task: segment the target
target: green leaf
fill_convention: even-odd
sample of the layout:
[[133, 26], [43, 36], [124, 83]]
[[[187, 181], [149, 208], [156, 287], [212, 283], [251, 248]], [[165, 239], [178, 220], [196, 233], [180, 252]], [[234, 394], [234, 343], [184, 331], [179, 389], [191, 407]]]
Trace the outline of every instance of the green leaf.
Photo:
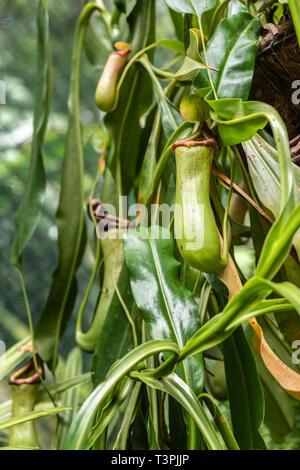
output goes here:
[[260, 129], [263, 129], [266, 125], [268, 121], [268, 117], [263, 113], [261, 108], [265, 108], [264, 110], [269, 111], [264, 106], [268, 106], [263, 103], [250, 101], [245, 103], [241, 99], [235, 98], [230, 99], [206, 100], [215, 112], [211, 113], [211, 117], [217, 122], [220, 135], [225, 145], [235, 145], [248, 140]]
[[158, 380], [138, 372], [133, 372], [132, 376], [142, 381], [149, 386], [167, 393], [180, 403], [193, 419], [198, 427], [209, 449], [214, 450], [225, 450], [212, 424], [208, 419], [196, 396], [190, 387], [179, 377], [173, 373], [168, 376]]
[[74, 422], [72, 424], [63, 443], [62, 450], [82, 450], [88, 448], [88, 440], [92, 425], [98, 409], [104, 406], [107, 399], [120, 381], [124, 377], [141, 362], [151, 355], [166, 351], [172, 352], [176, 357], [179, 352], [177, 345], [171, 341], [163, 340], [158, 341], [150, 341], [139, 346], [122, 358], [112, 369], [106, 380], [98, 385], [92, 393], [86, 400], [81, 407]]
[[[104, 119], [105, 126], [110, 134], [112, 144], [107, 160], [107, 164], [117, 182], [118, 190], [119, 195], [125, 195], [129, 193], [136, 176], [136, 172], [139, 165], [140, 150], [142, 145], [143, 130], [140, 123], [140, 118], [147, 113], [152, 103], [152, 89], [148, 75], [141, 67], [134, 63], [132, 64], [127, 73], [120, 89], [117, 93], [119, 97], [117, 105], [113, 112], [107, 114]], [[153, 42], [154, 36], [154, 10], [155, 2], [152, 0], [146, 2], [140, 1], [132, 13], [132, 23], [131, 27], [132, 35], [130, 39], [130, 43], [133, 55]]]
[[178, 80], [186, 81], [193, 80], [196, 76], [199, 69], [203, 69], [211, 68], [210, 66], [205, 64], [202, 59], [200, 53], [202, 47], [201, 42], [201, 38], [200, 31], [194, 28], [189, 30], [190, 37], [190, 41], [189, 46], [186, 52], [186, 57], [185, 55], [184, 61], [180, 69], [176, 72], [175, 77]]
[[6, 452], [6, 450], [10, 451], [10, 450], [14, 451], [19, 450], [17, 451], [24, 450], [39, 450], [39, 448], [37, 447], [17, 447], [7, 446], [3, 446], [5, 447], [0, 447], [0, 450], [5, 450]]
[[212, 397], [206, 393], [202, 393], [198, 398], [204, 400], [212, 416], [213, 416], [214, 422], [224, 441], [229, 451], [230, 450], [239, 450], [239, 447], [235, 439], [229, 424], [226, 418], [222, 412], [220, 408]]
[[159, 109], [156, 112], [150, 136], [148, 142], [147, 147], [142, 166], [140, 176], [138, 196], [138, 200], [142, 202], [146, 200], [154, 176], [156, 165], [156, 161], [159, 141], [161, 133], [161, 115]]
[[282, 297], [287, 299], [295, 308], [298, 312], [299, 316], [300, 314], [300, 289], [292, 283], [288, 282], [277, 283], [269, 281], [264, 279], [259, 279], [258, 277], [258, 282], [259, 282], [269, 287], [273, 290], [272, 291], [276, 293]]
[[[280, 170], [278, 162], [278, 155], [276, 150], [258, 134], [255, 134], [249, 141], [242, 143], [247, 159], [250, 175], [256, 192], [261, 202], [273, 213], [275, 217], [278, 217], [280, 210]], [[292, 168], [295, 180], [296, 188], [300, 188], [300, 168], [292, 162]], [[300, 203], [300, 195], [298, 192], [298, 200]]]
[[223, 348], [226, 378], [226, 382], [228, 391], [232, 422], [234, 434], [239, 446], [243, 450], [265, 449], [264, 443], [258, 431], [263, 422], [264, 416], [264, 400], [262, 387], [259, 379], [253, 354], [241, 327], [239, 327], [223, 344]]
[[[72, 387], [62, 393], [61, 398], [61, 402], [63, 405], [72, 407], [73, 408], [64, 415], [64, 420], [58, 424], [58, 434], [57, 443], [58, 449], [77, 411], [77, 407], [79, 402], [80, 394], [80, 390], [76, 387]], [[66, 362], [64, 375], [66, 380], [70, 380], [74, 377], [78, 376], [82, 373], [83, 365], [83, 360], [81, 352], [78, 348], [73, 348], [69, 354]]]
[[38, 4], [37, 15], [37, 79], [37, 87], [35, 97], [35, 102], [32, 145], [30, 162], [23, 200], [16, 216], [16, 230], [11, 253], [11, 262], [20, 269], [22, 264], [22, 255], [25, 248], [31, 239], [38, 224], [45, 191], [46, 179], [43, 160], [42, 150], [50, 106], [52, 83], [51, 55], [50, 46], [48, 8], [48, 0], [40, 0]]
[[175, 32], [177, 37], [180, 41], [184, 41], [184, 18], [182, 14], [168, 7], [168, 11], [172, 22], [174, 27]]
[[[129, 269], [131, 286], [134, 297], [146, 323], [152, 339], [171, 339], [177, 343], [179, 347], [183, 347], [188, 339], [196, 332], [200, 325], [197, 306], [190, 291], [181, 284], [179, 275], [180, 263], [174, 259], [174, 242], [170, 232], [166, 229], [156, 226], [146, 229], [142, 228], [136, 231], [130, 230], [124, 236], [124, 254]], [[201, 392], [203, 384], [203, 360], [200, 354], [183, 363], [179, 373], [197, 394]]]
[[242, 145], [246, 155], [250, 175], [256, 192], [259, 199], [263, 204], [266, 207], [277, 217], [280, 211], [280, 181], [279, 166], [277, 162], [271, 157], [270, 152], [273, 148], [257, 134], [248, 141], [243, 143]]
[[88, 59], [91, 63], [93, 65], [104, 67], [107, 60], [108, 55], [113, 51], [112, 45], [113, 41], [110, 30], [107, 15], [103, 14], [101, 15], [92, 15], [89, 22], [86, 32], [84, 42], [85, 51]]
[[165, 0], [168, 6], [172, 9], [181, 13], [196, 14], [200, 19], [202, 14], [202, 13], [213, 8], [215, 5], [217, 0], [200, 0], [202, 1], [196, 0]]
[[186, 54], [185, 53], [184, 43], [182, 41], [174, 39], [161, 39], [155, 43], [157, 45], [155, 46], [160, 46], [174, 51], [182, 55]]
[[272, 299], [263, 300], [259, 303], [257, 307], [250, 311], [236, 316], [234, 320], [230, 322], [230, 328], [233, 328], [241, 324], [246, 321], [250, 320], [253, 317], [258, 317], [266, 314], [267, 313], [272, 313], [279, 312], [281, 316], [285, 311], [291, 320], [291, 316], [293, 311], [295, 310], [294, 306], [283, 299], [277, 299], [270, 300]]
[[[86, 373], [77, 376], [73, 376], [72, 378], [60, 381], [56, 384], [48, 386], [48, 391], [53, 395], [59, 394], [72, 389], [91, 382], [91, 373]], [[47, 404], [49, 404], [49, 408], [53, 408], [53, 404], [49, 399], [48, 392], [44, 389], [40, 389], [38, 393], [36, 405], [35, 406], [36, 410], [45, 409]], [[8, 400], [0, 404], [0, 424], [11, 417], [11, 412], [12, 400]]]
[[[77, 319], [76, 336], [76, 340], [79, 346], [84, 350], [90, 352], [94, 352], [92, 368], [94, 373], [93, 376], [93, 381], [95, 385], [104, 380], [107, 373], [112, 364], [129, 351], [134, 346], [135, 332], [133, 328], [135, 317], [135, 306], [130, 287], [128, 270], [123, 255], [123, 245], [121, 241], [117, 239], [106, 238], [101, 240], [102, 254], [104, 262], [104, 272], [100, 296], [96, 307], [95, 314], [88, 332], [83, 332], [82, 327], [82, 318], [84, 310], [82, 306]], [[115, 188], [108, 168], [106, 175], [104, 186], [104, 190], [101, 196], [106, 201], [111, 189]], [[115, 195], [111, 195], [111, 203], [115, 202]], [[113, 335], [114, 341], [110, 341]], [[110, 184], [106, 185], [107, 180]]]
[[294, 423], [294, 408], [295, 406], [291, 398], [272, 376], [266, 368], [258, 353], [256, 353], [257, 359], [261, 361], [261, 366], [258, 365], [259, 372], [263, 387], [265, 400], [265, 418], [264, 422], [270, 431], [273, 438], [278, 442], [282, 442], [282, 439], [294, 430], [293, 421]]
[[[224, 99], [220, 100], [207, 100], [215, 113], [211, 113], [212, 118], [217, 122], [219, 131], [224, 144], [227, 145], [235, 145], [250, 139], [255, 134], [258, 129], [262, 129], [268, 121], [272, 129], [277, 151], [280, 170], [281, 194], [281, 211], [284, 209], [288, 217], [296, 205], [297, 199], [295, 188], [293, 171], [291, 161], [289, 154], [289, 142], [286, 128], [284, 123], [277, 111], [271, 106], [261, 102], [243, 102], [239, 99]], [[220, 116], [223, 120], [217, 116]]]
[[126, 14], [127, 17], [130, 13], [131, 13], [135, 6], [137, 2], [137, 0], [114, 0], [114, 2], [118, 9], [122, 12]]
[[150, 204], [158, 185], [161, 178], [164, 170], [172, 154], [172, 144], [178, 140], [185, 138], [190, 134], [192, 128], [192, 124], [187, 122], [183, 122], [173, 133], [170, 137], [163, 150], [160, 156], [153, 174], [152, 182], [146, 193], [145, 199], [140, 199], [141, 203], [147, 206]]
[[286, 213], [288, 209], [288, 205], [283, 211], [280, 216], [273, 225], [267, 236], [257, 265], [256, 274], [257, 276], [264, 277], [271, 279], [277, 273], [289, 254], [294, 236], [300, 225], [300, 205], [299, 203], [287, 218]]
[[[263, 138], [256, 134], [251, 140], [242, 144], [247, 158], [250, 175], [256, 192], [260, 200], [274, 215], [277, 219], [280, 213], [280, 193], [281, 189], [280, 180], [280, 168], [279, 168], [277, 151], [266, 142]], [[300, 201], [300, 195], [296, 188], [300, 186], [300, 169], [294, 164], [292, 164], [292, 171], [294, 175], [295, 183], [295, 191], [297, 198], [299, 204]], [[297, 250], [300, 254], [299, 239], [299, 232], [294, 239], [294, 243]]]
[[209, 30], [208, 31], [208, 37], [210, 37], [214, 32], [216, 28], [221, 21], [222, 17], [226, 16], [226, 10], [231, 0], [219, 0], [217, 6], [210, 11], [204, 14], [205, 20], [207, 14], [209, 19], [207, 27], [205, 29]]
[[[218, 25], [213, 35], [207, 44], [207, 62], [209, 66], [218, 70], [210, 72], [212, 80], [214, 84], [216, 93], [218, 98], [240, 98], [247, 101], [251, 85], [255, 62], [256, 46], [258, 39], [260, 25], [260, 21], [254, 18], [246, 12], [242, 12], [225, 19]], [[194, 82], [194, 88], [202, 88], [210, 85], [206, 70], [201, 70], [198, 74]]]
[[292, 18], [295, 30], [297, 35], [298, 42], [299, 48], [300, 46], [300, 16], [299, 1], [297, 0], [288, 0], [288, 4]]
[[[300, 210], [297, 206], [298, 197], [296, 191], [294, 172], [290, 158], [289, 143], [286, 127], [280, 116], [276, 110], [267, 104], [260, 102], [249, 102], [245, 103], [240, 100], [231, 99], [208, 101], [211, 106], [217, 114], [211, 113], [213, 119], [217, 122], [219, 132], [225, 145], [235, 145], [251, 138], [259, 128], [264, 127], [264, 124], [268, 121], [272, 129], [277, 151], [280, 173], [280, 190], [281, 195], [279, 216], [269, 232], [261, 254], [257, 269], [257, 274], [262, 277], [273, 277], [279, 269], [288, 255], [291, 247], [293, 236], [299, 227], [299, 214]], [[295, 244], [299, 251], [299, 236], [298, 233], [294, 239]], [[227, 120], [221, 120], [218, 115]]]
[[9, 427], [15, 426], [26, 422], [35, 420], [40, 418], [57, 414], [70, 410], [70, 407], [67, 407], [63, 406], [61, 407], [54, 407], [50, 409], [35, 411], [33, 411], [24, 415], [20, 417], [14, 418], [12, 418], [0, 424], [0, 430], [5, 429]]
[[165, 135], [168, 140], [173, 133], [183, 121], [182, 117], [177, 109], [166, 96], [160, 84], [160, 83], [152, 69], [150, 62], [146, 55], [139, 60], [148, 72], [153, 84], [154, 89], [160, 109], [161, 113], [161, 120]]
[[[95, 349], [93, 357], [92, 369], [94, 373], [93, 378], [94, 385], [97, 385], [104, 380], [109, 369], [113, 364], [131, 350], [134, 344], [132, 328], [124, 311], [124, 307], [120, 302], [119, 295], [127, 309], [129, 314], [134, 322], [136, 314], [135, 306], [130, 287], [128, 269], [124, 260], [122, 243], [119, 241], [119, 246], [107, 259], [107, 263], [105, 263], [105, 276], [103, 282], [102, 292], [95, 316], [95, 320], [98, 324], [94, 331], [94, 339]], [[115, 286], [117, 286], [118, 292], [117, 294]], [[105, 243], [110, 240], [104, 240]], [[114, 340], [110, 340], [113, 336]]]
[[82, 257], [85, 240], [84, 220], [83, 155], [80, 119], [79, 84], [80, 62], [85, 32], [90, 16], [95, 9], [102, 10], [95, 4], [90, 3], [83, 9], [77, 24], [73, 50], [71, 80], [69, 96], [69, 120], [61, 180], [61, 190], [59, 204], [56, 216], [58, 232], [59, 263], [53, 275], [51, 288], [46, 305], [40, 317], [35, 330], [35, 344], [39, 353], [44, 361], [51, 363], [51, 367], [55, 368], [57, 357], [58, 344], [72, 312], [75, 299], [77, 286], [75, 274]]
[[130, 400], [130, 395], [134, 387], [134, 382], [127, 377], [125, 377], [118, 386], [118, 390], [114, 395], [112, 399], [101, 411], [100, 416], [98, 420], [93, 428], [91, 433], [89, 437], [88, 446], [89, 448], [93, 446], [99, 437], [106, 429], [109, 424], [118, 413], [120, 413], [120, 410], [125, 400]]

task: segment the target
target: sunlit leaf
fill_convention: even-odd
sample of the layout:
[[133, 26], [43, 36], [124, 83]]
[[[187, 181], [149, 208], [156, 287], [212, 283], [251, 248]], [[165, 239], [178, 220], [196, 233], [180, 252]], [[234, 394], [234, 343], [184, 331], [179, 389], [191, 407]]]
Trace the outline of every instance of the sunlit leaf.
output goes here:
[[[130, 275], [131, 286], [134, 297], [146, 323], [152, 339], [172, 339], [179, 347], [183, 347], [187, 340], [196, 332], [200, 325], [197, 306], [190, 291], [181, 284], [179, 276], [180, 265], [174, 257], [174, 241], [169, 231], [158, 226], [153, 226], [147, 230], [142, 228], [136, 231], [130, 230], [124, 238], [124, 252]], [[197, 394], [201, 392], [203, 383], [203, 362], [201, 354], [186, 361], [178, 372]]]
[[[246, 101], [250, 90], [254, 68], [256, 49], [260, 27], [260, 22], [244, 11], [220, 21], [213, 35], [207, 44], [207, 64], [218, 71], [209, 71], [215, 88], [217, 98], [240, 98]], [[210, 82], [206, 71], [200, 70], [193, 84], [195, 88], [201, 88], [210, 86]]]
[[138, 373], [138, 372], [133, 375], [138, 378], [148, 385], [164, 392], [170, 395], [182, 405], [191, 416], [197, 425], [205, 440], [209, 449], [220, 450], [224, 449], [224, 448], [217, 434], [198, 401], [197, 398], [189, 386], [175, 374], [171, 374], [167, 377], [160, 379], [160, 380], [145, 376], [143, 373]]

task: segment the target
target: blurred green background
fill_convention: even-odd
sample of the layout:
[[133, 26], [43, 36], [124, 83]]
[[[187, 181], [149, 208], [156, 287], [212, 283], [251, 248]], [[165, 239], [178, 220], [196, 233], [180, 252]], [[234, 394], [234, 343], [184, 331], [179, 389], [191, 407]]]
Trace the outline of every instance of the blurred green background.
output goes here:
[[[1, 49], [1, 66], [0, 79], [4, 81], [6, 93], [6, 104], [1, 105], [0, 147], [1, 155], [0, 178], [0, 245], [1, 268], [0, 277], [0, 339], [5, 341], [7, 348], [21, 337], [27, 327], [26, 311], [17, 271], [10, 264], [10, 252], [14, 231], [15, 215], [23, 195], [30, 155], [34, 98], [36, 82], [35, 72], [36, 66], [36, 27], [35, 18], [37, 1], [13, 0], [3, 0], [0, 7]], [[82, 1], [64, 0], [49, 0], [49, 8], [53, 62], [53, 91], [51, 113], [44, 148], [44, 159], [47, 176], [47, 190], [40, 223], [33, 239], [24, 253], [24, 273], [33, 319], [37, 318], [43, 308], [50, 286], [51, 276], [57, 262], [55, 214], [59, 195], [59, 186], [67, 120], [67, 102], [73, 37], [77, 18], [82, 7]], [[99, 115], [93, 101], [93, 93], [98, 73], [83, 56], [82, 67], [81, 94], [81, 119], [85, 128], [84, 135], [98, 125]], [[98, 156], [95, 139], [85, 147], [86, 187], [90, 187], [97, 163]], [[90, 272], [92, 260], [88, 253], [78, 274], [80, 289], [78, 299], [82, 298]], [[65, 341], [66, 351], [74, 345], [74, 322], [66, 333]], [[87, 311], [91, 310], [95, 304], [97, 292], [92, 292]]]
[[[10, 263], [10, 251], [14, 233], [15, 215], [21, 202], [30, 158], [34, 101], [36, 82], [36, 14], [37, 0], [1, 0], [0, 13], [0, 53], [1, 57], [0, 78], [5, 84], [6, 96], [6, 104], [0, 105], [0, 150], [1, 154], [0, 177], [0, 254], [1, 260], [0, 283], [0, 340], [4, 341], [7, 348], [27, 332], [27, 317], [18, 274]], [[44, 147], [44, 160], [47, 176], [47, 190], [39, 226], [24, 254], [24, 273], [33, 319], [36, 320], [44, 306], [49, 290], [52, 274], [56, 266], [57, 258], [55, 214], [58, 202], [60, 177], [67, 124], [67, 105], [73, 40], [77, 19], [83, 6], [86, 2], [82, 0], [49, 0], [49, 10], [53, 67], [53, 87], [51, 111]], [[91, 65], [83, 53], [81, 73], [81, 120], [83, 127], [86, 190], [88, 196], [96, 170], [99, 153], [99, 144], [105, 137], [105, 131], [100, 125], [99, 112], [94, 102], [94, 91], [99, 77], [100, 67]], [[78, 272], [79, 291], [72, 321], [69, 325], [61, 345], [60, 351], [64, 356], [74, 345], [74, 331], [76, 315], [79, 305], [83, 298], [91, 272], [93, 259], [88, 249], [83, 262]], [[162, 0], [157, 3], [157, 37], [174, 37], [173, 27], [165, 4]], [[86, 310], [86, 326], [92, 317], [98, 294], [95, 288], [91, 293]], [[164, 59], [165, 50], [159, 48], [156, 54], [156, 63], [161, 63]], [[105, 0], [109, 6], [112, 0]], [[108, 53], [104, 51], [103, 61]]]

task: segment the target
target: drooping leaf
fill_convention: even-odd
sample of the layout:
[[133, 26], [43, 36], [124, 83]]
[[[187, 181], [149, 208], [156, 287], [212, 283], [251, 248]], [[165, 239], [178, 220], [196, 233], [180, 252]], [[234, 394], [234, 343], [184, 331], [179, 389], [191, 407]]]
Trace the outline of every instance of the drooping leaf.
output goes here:
[[105, 430], [109, 424], [118, 413], [122, 412], [122, 405], [125, 400], [130, 400], [130, 395], [134, 387], [134, 382], [127, 377], [125, 377], [118, 386], [117, 394], [116, 392], [113, 398], [102, 411], [102, 412], [93, 429], [89, 437], [88, 446], [89, 448], [95, 445], [97, 440]]
[[226, 418], [222, 412], [220, 408], [212, 397], [206, 393], [202, 393], [198, 398], [204, 401], [213, 417], [214, 422], [224, 441], [229, 451], [230, 450], [239, 450], [239, 447], [234, 437], [230, 426]]
[[18, 417], [12, 418], [0, 424], [0, 430], [4, 429], [34, 420], [44, 417], [49, 416], [60, 413], [70, 410], [70, 407], [67, 407], [64, 406], [60, 407], [53, 407], [49, 409], [36, 411], [33, 411], [22, 416]]
[[104, 380], [109, 368], [118, 360], [131, 350], [134, 344], [132, 327], [128, 320], [124, 307], [127, 309], [127, 313], [131, 316], [133, 322], [135, 322], [136, 310], [130, 287], [128, 270], [124, 259], [122, 242], [114, 240], [103, 240], [104, 243], [110, 242], [108, 248], [113, 243], [118, 246], [107, 258], [107, 262], [105, 265], [105, 276], [103, 282], [102, 292], [98, 306], [95, 315], [96, 329], [93, 322], [92, 328], [95, 328], [93, 338], [93, 343], [94, 351], [92, 369], [94, 373], [93, 378], [94, 385], [97, 385]]
[[[166, 229], [156, 226], [146, 229], [142, 228], [136, 231], [130, 230], [124, 237], [124, 254], [129, 269], [131, 286], [134, 297], [147, 325], [151, 339], [173, 339], [181, 348], [191, 336], [196, 332], [200, 325], [197, 306], [190, 291], [181, 284], [179, 276], [180, 264], [174, 259], [174, 242], [170, 232]], [[179, 373], [195, 392], [200, 394], [203, 384], [203, 360], [200, 354], [184, 362]]]
[[[216, 94], [219, 99], [224, 98], [240, 98], [246, 101], [250, 90], [254, 68], [256, 48], [260, 26], [260, 22], [244, 11], [225, 19], [218, 25], [213, 35], [207, 44], [207, 61], [209, 66], [218, 70], [216, 71], [211, 71], [210, 74], [215, 87]], [[206, 71], [200, 70], [194, 82], [194, 88], [201, 88], [210, 86], [209, 78]]]
[[98, 385], [82, 405], [64, 440], [62, 448], [64, 450], [73, 449], [82, 450], [87, 449], [89, 434], [98, 409], [105, 404], [108, 397], [123, 377], [124, 377], [140, 363], [148, 357], [167, 350], [177, 356], [179, 352], [178, 347], [175, 343], [165, 340], [151, 341], [139, 346], [122, 358], [114, 367], [111, 371], [106, 380]]
[[48, 0], [40, 0], [38, 4], [37, 15], [37, 87], [35, 97], [35, 103], [33, 129], [33, 136], [30, 162], [23, 200], [16, 217], [16, 230], [11, 255], [11, 261], [16, 267], [21, 268], [23, 251], [28, 244], [33, 235], [38, 223], [43, 202], [46, 182], [42, 151], [43, 143], [46, 130], [51, 98], [52, 82], [52, 72], [49, 29], [48, 6]]
[[194, 420], [205, 440], [209, 449], [220, 450], [225, 449], [212, 425], [209, 421], [203, 409], [191, 388], [180, 377], [173, 373], [166, 377], [160, 379], [156, 379], [135, 371], [134, 377], [136, 377], [148, 385], [154, 388], [162, 391], [170, 395], [181, 404]]
[[[69, 406], [73, 408], [69, 411], [67, 411], [62, 422], [59, 423], [58, 428], [58, 435], [57, 444], [59, 448], [62, 441], [75, 415], [76, 411], [79, 401], [79, 391], [78, 387], [72, 387], [62, 393], [61, 398], [61, 404], [65, 406]], [[68, 356], [65, 367], [65, 379], [69, 380], [81, 374], [82, 373], [83, 363], [81, 351], [77, 347], [71, 350]]]
[[274, 277], [288, 256], [292, 245], [293, 238], [295, 242], [295, 233], [298, 232], [300, 224], [300, 204], [298, 204], [291, 213], [289, 217], [285, 217], [289, 207], [286, 206], [286, 210], [283, 210], [280, 216], [274, 224], [268, 234], [264, 244], [262, 252], [257, 265], [256, 275], [269, 278], [270, 279]]
[[62, 335], [73, 309], [77, 287], [75, 274], [82, 257], [85, 243], [84, 217], [83, 208], [84, 199], [83, 176], [83, 154], [80, 121], [79, 86], [79, 68], [85, 32], [90, 16], [95, 9], [102, 10], [95, 4], [87, 4], [79, 18], [75, 34], [72, 62], [71, 82], [69, 96], [69, 119], [61, 182], [61, 191], [57, 215], [59, 262], [53, 275], [51, 288], [46, 305], [40, 317], [35, 330], [35, 344], [43, 360], [50, 363], [53, 369], [56, 365], [58, 342]]
[[[69, 379], [63, 380], [53, 385], [48, 386], [48, 391], [54, 396], [81, 386], [81, 385], [88, 384], [91, 380], [91, 373], [86, 373], [78, 376], [74, 376]], [[44, 389], [40, 389], [37, 396], [37, 401], [35, 407], [36, 411], [42, 410], [48, 408], [53, 408], [53, 402], [49, 400], [48, 392]], [[11, 418], [12, 399], [10, 399], [0, 404], [0, 423], [1, 423]]]

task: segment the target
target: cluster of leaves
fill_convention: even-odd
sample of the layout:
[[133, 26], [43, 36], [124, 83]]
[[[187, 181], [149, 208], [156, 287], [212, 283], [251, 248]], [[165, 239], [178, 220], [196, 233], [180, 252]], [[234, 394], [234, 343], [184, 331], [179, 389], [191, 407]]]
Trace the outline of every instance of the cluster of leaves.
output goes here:
[[[39, 392], [36, 409], [8, 419], [12, 403], [2, 404], [0, 429], [19, 425], [49, 414], [58, 414], [57, 449], [138, 449], [265, 449], [260, 430], [264, 422], [276, 437], [288, 434], [293, 429], [292, 414], [295, 401], [300, 395], [300, 376], [291, 360], [291, 346], [300, 329], [299, 242], [300, 209], [299, 198], [299, 169], [291, 163], [287, 133], [284, 123], [275, 109], [264, 103], [247, 101], [252, 82], [260, 25], [264, 18], [264, 2], [166, 0], [177, 38], [155, 40], [155, 0], [126, 0], [87, 2], [79, 17], [75, 33], [69, 96], [69, 116], [57, 217], [59, 259], [46, 304], [35, 327], [32, 323], [22, 270], [22, 255], [38, 224], [45, 188], [45, 176], [42, 151], [50, 104], [51, 86], [51, 58], [47, 0], [40, 0], [38, 11], [38, 80], [31, 161], [24, 199], [18, 213], [12, 260], [19, 272], [28, 312], [34, 359], [39, 355], [55, 376], [60, 341], [71, 316], [77, 294], [76, 274], [88, 241], [94, 250], [95, 262], [90, 283], [79, 312], [75, 335], [79, 348], [93, 354], [93, 391], [83, 399], [73, 389], [90, 378], [80, 374], [79, 351], [73, 352], [68, 362], [68, 377], [49, 388], [40, 377], [46, 389]], [[180, 99], [191, 94], [202, 96], [208, 109], [207, 124], [219, 142], [211, 178], [211, 197], [220, 227], [230, 211], [232, 187], [247, 201], [248, 219], [230, 217], [232, 244], [227, 266], [218, 277], [200, 272], [185, 263], [174, 245], [172, 220], [168, 228], [156, 224], [148, 228], [131, 229], [121, 238], [96, 238], [92, 201], [95, 195], [118, 209], [118, 223], [125, 218], [118, 196], [127, 196], [131, 203], [141, 203], [148, 207], [154, 201], [171, 205], [175, 197], [175, 163], [172, 156], [172, 143], [193, 134], [194, 124], [184, 121], [179, 111]], [[86, 213], [84, 187], [84, 160], [80, 119], [80, 63], [83, 50], [94, 65], [103, 66], [103, 50], [107, 58], [117, 40], [131, 44], [132, 53], [116, 85], [114, 109], [102, 116], [108, 134], [95, 176]], [[82, 319], [89, 294], [98, 274], [99, 296], [91, 326], [87, 333], [82, 330]], [[2, 377], [24, 359], [25, 346], [12, 348], [0, 373]], [[252, 247], [255, 251], [255, 270], [246, 274], [238, 248], [242, 245], [246, 250], [248, 263]], [[158, 46], [168, 50], [167, 62], [158, 68], [153, 53]], [[295, 2], [290, 1], [290, 9], [298, 35], [299, 15]], [[221, 403], [228, 395], [230, 419]], [[227, 390], [221, 383], [224, 376], [224, 362]], [[243, 178], [244, 189], [238, 187]], [[37, 409], [40, 401], [45, 407]]]

